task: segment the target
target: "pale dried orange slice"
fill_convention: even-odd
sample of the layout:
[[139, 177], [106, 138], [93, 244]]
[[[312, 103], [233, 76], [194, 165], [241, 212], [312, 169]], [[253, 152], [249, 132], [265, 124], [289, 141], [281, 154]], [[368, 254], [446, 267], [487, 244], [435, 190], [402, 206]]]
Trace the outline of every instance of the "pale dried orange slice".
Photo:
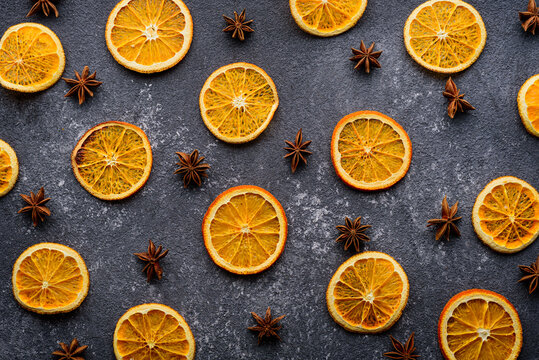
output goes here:
[[539, 137], [539, 74], [537, 74], [528, 79], [522, 86], [518, 94], [518, 106], [521, 119], [528, 132], [533, 135]]
[[202, 229], [205, 245], [210, 256], [217, 265], [224, 269], [237, 274], [251, 274], [258, 273], [266, 269], [276, 261], [283, 251], [287, 235], [287, 221], [284, 210], [276, 198], [267, 191], [259, 187], [250, 185], [244, 185], [231, 188], [223, 192], [212, 202], [203, 219]]
[[263, 132], [269, 124], [279, 104], [277, 90], [272, 80], [267, 73], [256, 65], [245, 63], [233, 63], [220, 68], [213, 72], [206, 81], [201, 91], [199, 100], [201, 115], [206, 126], [217, 138], [229, 143], [243, 143], [253, 140]]
[[179, 63], [187, 53], [191, 44], [193, 33], [193, 23], [189, 10], [181, 0], [121, 0], [111, 12], [106, 25], [106, 42], [109, 50], [117, 62], [129, 69], [142, 73], [153, 73], [163, 71], [172, 67]]
[[345, 261], [338, 269], [330, 280], [326, 294], [327, 306], [331, 316], [337, 323], [349, 331], [363, 333], [377, 333], [389, 329], [400, 317], [408, 299], [409, 287], [407, 276], [400, 264], [388, 254], [370, 251], [358, 254]]
[[130, 196], [139, 190], [147, 181], [151, 171], [153, 158], [150, 143], [144, 132], [137, 126], [123, 122], [109, 121], [95, 126], [83, 135], [73, 150], [71, 157], [72, 168], [77, 179], [82, 186], [94, 196], [104, 200], [119, 200]]
[[360, 111], [348, 115], [339, 121], [334, 130], [331, 145], [331, 156], [334, 167], [339, 177], [349, 186], [362, 190], [378, 190], [388, 188], [404, 177], [410, 165], [412, 153], [412, 146], [406, 131], [394, 120], [383, 114], [373, 111]]
[[491, 181], [480, 193], [477, 197], [472, 212], [472, 219], [475, 231], [479, 238], [494, 250], [505, 253], [513, 253], [522, 250], [531, 244], [539, 236], [539, 195], [536, 189], [523, 180], [510, 176], [504, 176]]
[[21, 254], [14, 264], [12, 278], [13, 291], [15, 298], [21, 306], [31, 311], [43, 314], [52, 314], [69, 312], [79, 307], [87, 295], [89, 287], [89, 274], [84, 261], [78, 252], [64, 245], [53, 243], [41, 243], [30, 247]]
[[300, 28], [306, 32], [315, 35], [325, 37], [334, 36], [342, 33], [348, 30], [356, 24], [363, 14], [367, 5], [367, 0], [290, 0], [290, 8], [294, 19]]
[[35, 23], [23, 23], [10, 27], [4, 34], [0, 40], [0, 84], [5, 88], [16, 91], [30, 93], [44, 90], [52, 86], [60, 79], [65, 67], [65, 57], [63, 47], [55, 33], [43, 25]]
[[404, 29], [404, 41], [408, 52], [417, 63], [430, 70], [441, 73], [453, 73], [461, 71], [469, 67], [476, 61], [485, 46], [487, 34], [482, 18], [476, 9], [466, 2], [459, 0], [430, 0], [417, 7], [411, 14], [406, 22]]
[[522, 328], [517, 311], [509, 301], [501, 295], [491, 291], [479, 289], [471, 289], [462, 292], [451, 298], [444, 308], [439, 318], [438, 329], [439, 345], [446, 360], [514, 360], [518, 358], [522, 345]]
[[19, 170], [19, 166], [17, 157], [15, 151], [11, 147], [11, 146], [2, 140], [0, 140], [0, 197], [5, 196], [8, 192], [12, 190], [18, 178]]
[[128, 310], [118, 321], [115, 329], [113, 343], [114, 352], [117, 360], [192, 360], [195, 356], [195, 340], [187, 323], [177, 311], [163, 304], [150, 303], [136, 306]]

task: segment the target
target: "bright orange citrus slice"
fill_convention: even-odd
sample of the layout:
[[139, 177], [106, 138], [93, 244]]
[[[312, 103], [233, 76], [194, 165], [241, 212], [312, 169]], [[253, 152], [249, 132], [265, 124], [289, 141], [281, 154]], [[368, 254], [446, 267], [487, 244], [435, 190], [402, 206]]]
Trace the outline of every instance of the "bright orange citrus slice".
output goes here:
[[417, 7], [411, 14], [406, 22], [404, 29], [404, 41], [408, 52], [417, 63], [430, 70], [441, 73], [453, 73], [461, 71], [472, 65], [477, 59], [485, 46], [487, 34], [482, 18], [475, 8], [466, 2], [459, 0], [430, 0]]
[[12, 278], [13, 291], [15, 298], [21, 306], [31, 311], [43, 314], [52, 314], [68, 312], [78, 308], [87, 295], [89, 287], [89, 276], [87, 268], [83, 259], [76, 251], [64, 245], [53, 243], [41, 243], [30, 247], [21, 254], [14, 264]]
[[237, 274], [251, 274], [258, 273], [266, 269], [276, 261], [283, 251], [287, 235], [287, 221], [284, 210], [276, 198], [267, 191], [259, 187], [250, 185], [244, 185], [231, 188], [222, 193], [212, 202], [203, 219], [202, 229], [205, 245], [210, 256], [217, 265], [224, 269]]
[[370, 251], [358, 254], [345, 261], [337, 270], [330, 281], [326, 295], [328, 309], [333, 319], [348, 331], [363, 333], [377, 333], [389, 329], [400, 317], [408, 299], [409, 287], [407, 276], [400, 264], [388, 254]]
[[471, 289], [462, 292], [451, 298], [444, 308], [440, 316], [438, 327], [439, 345], [446, 360], [514, 360], [518, 358], [522, 345], [522, 329], [518, 313], [511, 303], [503, 296], [491, 291], [479, 289]]
[[147, 181], [151, 171], [153, 158], [150, 143], [144, 132], [137, 126], [123, 122], [109, 121], [95, 126], [84, 134], [75, 147], [71, 156], [72, 168], [77, 179], [84, 188], [93, 195], [104, 200], [119, 200], [130, 196], [139, 190]]
[[113, 342], [114, 352], [117, 360], [192, 360], [195, 356], [195, 340], [187, 323], [177, 311], [165, 305], [152, 303], [139, 305], [131, 308], [118, 320], [115, 330]]
[[360, 111], [348, 115], [341, 119], [334, 129], [331, 146], [331, 156], [334, 167], [339, 177], [349, 186], [362, 190], [378, 190], [388, 188], [400, 180], [407, 172], [411, 161], [412, 147], [410, 140], [405, 130], [394, 120], [385, 115], [375, 111]]
[[528, 132], [535, 136], [539, 137], [539, 74], [537, 74], [528, 79], [522, 86], [518, 94], [518, 106], [521, 119]]
[[6, 195], [14, 186], [18, 178], [19, 168], [18, 160], [15, 152], [10, 145], [0, 139], [0, 197]]
[[269, 124], [279, 104], [277, 90], [272, 80], [267, 73], [256, 65], [245, 63], [234, 63], [218, 69], [212, 73], [205, 83], [201, 91], [199, 100], [201, 115], [206, 126], [218, 138], [229, 143], [243, 143], [253, 140], [263, 132]]
[[477, 197], [473, 208], [472, 219], [475, 231], [479, 238], [494, 250], [505, 253], [512, 253], [517, 252], [532, 244], [539, 234], [539, 194], [531, 185], [524, 181], [512, 176], [504, 176], [491, 181], [480, 193]]
[[367, 5], [367, 0], [290, 0], [290, 8], [294, 19], [300, 28], [306, 32], [315, 35], [325, 37], [334, 36], [342, 33], [348, 30], [356, 24], [363, 14]]
[[129, 69], [142, 73], [153, 73], [163, 71], [172, 67], [179, 63], [187, 53], [191, 44], [193, 33], [193, 22], [189, 11], [185, 4], [180, 0], [121, 0], [112, 11], [106, 25], [106, 37], [107, 47], [117, 62]]
[[0, 84], [5, 88], [16, 91], [30, 93], [44, 90], [55, 84], [63, 73], [65, 65], [65, 57], [63, 47], [55, 33], [43, 25], [34, 23], [22, 23], [11, 27], [6, 31], [0, 40]]

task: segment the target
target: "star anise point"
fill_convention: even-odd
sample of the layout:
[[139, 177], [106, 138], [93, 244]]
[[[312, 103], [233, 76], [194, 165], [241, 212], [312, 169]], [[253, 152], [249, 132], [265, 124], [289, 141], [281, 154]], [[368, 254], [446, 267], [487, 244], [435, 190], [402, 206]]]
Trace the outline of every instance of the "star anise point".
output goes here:
[[282, 328], [282, 325], [278, 324], [286, 315], [282, 315], [276, 318], [272, 318], [271, 311], [270, 307], [268, 307], [265, 314], [264, 318], [260, 317], [257, 313], [251, 312], [252, 316], [257, 323], [257, 326], [248, 327], [248, 330], [254, 331], [258, 332], [258, 344], [260, 345], [264, 339], [268, 339], [275, 338], [280, 341], [281, 339], [277, 332], [279, 330]]
[[344, 242], [344, 250], [348, 250], [352, 244], [357, 252], [360, 252], [360, 245], [361, 241], [369, 243], [370, 239], [365, 233], [366, 230], [372, 226], [370, 225], [361, 225], [361, 215], [353, 221], [349, 218], [345, 216], [345, 225], [339, 225], [335, 227], [341, 232], [340, 236], [336, 240], [336, 242]]
[[527, 10], [523, 12], [519, 12], [519, 17], [522, 24], [523, 31], [529, 32], [533, 35], [535, 35], [535, 31], [539, 28], [539, 8], [538, 8], [535, 0], [529, 0]]
[[62, 350], [53, 351], [52, 355], [59, 356], [61, 357], [57, 360], [84, 360], [84, 357], [80, 356], [88, 347], [88, 345], [80, 346], [76, 338], [72, 340], [69, 346], [67, 344], [60, 342], [59, 344]]
[[447, 98], [449, 102], [447, 112], [449, 117], [453, 119], [457, 112], [464, 112], [468, 110], [476, 110], [468, 101], [463, 99], [465, 95], [463, 92], [462, 95], [454, 82], [450, 76], [446, 83], [445, 90], [442, 95]]
[[19, 210], [18, 213], [31, 212], [31, 217], [33, 222], [33, 226], [36, 227], [39, 223], [44, 221], [46, 216], [50, 216], [51, 214], [50, 210], [45, 204], [52, 198], [45, 198], [44, 188], [42, 186], [39, 191], [35, 194], [31, 191], [29, 197], [28, 195], [20, 194], [22, 198], [28, 205]]
[[349, 59], [357, 63], [353, 69], [357, 69], [363, 66], [366, 73], [370, 73], [371, 67], [381, 68], [381, 65], [377, 59], [381, 56], [382, 51], [373, 51], [375, 44], [374, 42], [367, 48], [361, 39], [360, 49], [351, 48], [354, 56]]
[[539, 282], [539, 255], [535, 262], [529, 266], [523, 265], [518, 266], [523, 272], [527, 274], [522, 277], [518, 282], [530, 281], [529, 286], [529, 294], [534, 293], [538, 286]]
[[85, 100], [87, 94], [93, 97], [94, 95], [93, 91], [88, 87], [96, 87], [100, 86], [103, 82], [95, 80], [96, 72], [90, 75], [89, 74], [89, 67], [85, 66], [81, 75], [76, 70], [75, 73], [76, 79], [62, 78], [68, 85], [72, 86], [70, 90], [66, 93], [64, 97], [68, 97], [77, 94], [80, 106]]
[[450, 209], [445, 195], [442, 204], [442, 209], [441, 211], [442, 217], [438, 219], [431, 219], [427, 221], [428, 223], [427, 227], [434, 226], [438, 227], [436, 232], [435, 239], [438, 240], [442, 238], [445, 234], [446, 240], [449, 240], [452, 232], [454, 232], [456, 236], [460, 236], [460, 231], [455, 223], [463, 217], [456, 217], [458, 209], [458, 200]]
[[413, 353], [417, 350], [414, 345], [414, 337], [415, 333], [413, 331], [408, 339], [405, 344], [403, 344], [390, 335], [390, 339], [394, 348], [394, 351], [384, 353], [383, 356], [393, 359], [402, 360], [413, 360], [421, 356]]
[[202, 178], [207, 178], [208, 176], [206, 172], [210, 167], [210, 165], [206, 163], [203, 163], [205, 157], [199, 156], [199, 152], [195, 149], [191, 154], [187, 154], [182, 152], [176, 152], [179, 158], [179, 162], [176, 164], [180, 167], [173, 173], [178, 174], [182, 174], [183, 176], [184, 187], [186, 188], [192, 185], [201, 186], [202, 182]]
[[289, 152], [283, 158], [291, 157], [291, 167], [292, 173], [294, 173], [301, 161], [306, 164], [307, 164], [306, 156], [310, 155], [313, 153], [305, 149], [310, 145], [312, 141], [303, 141], [302, 128], [297, 132], [294, 143], [285, 139], [285, 143], [289, 146], [284, 147], [284, 149]]
[[234, 10], [234, 19], [231, 18], [225, 15], [222, 16], [228, 25], [223, 29], [223, 32], [232, 32], [232, 38], [237, 38], [241, 41], [245, 41], [245, 33], [255, 32], [249, 25], [255, 20], [250, 20], [246, 21], [245, 9], [239, 14]]
[[155, 274], [159, 280], [162, 278], [163, 271], [161, 266], [158, 262], [168, 254], [169, 250], [162, 251], [162, 246], [156, 247], [154, 243], [150, 239], [149, 241], [148, 249], [146, 253], [133, 253], [141, 260], [147, 262], [145, 266], [142, 271], [147, 273], [147, 280], [149, 283]]
[[30, 10], [26, 16], [27, 17], [29, 17], [35, 14], [39, 11], [41, 10], [45, 16], [49, 16], [51, 11], [52, 10], [55, 14], [56, 17], [58, 17], [59, 13], [56, 7], [53, 3], [52, 0], [33, 0], [36, 2], [35, 3]]

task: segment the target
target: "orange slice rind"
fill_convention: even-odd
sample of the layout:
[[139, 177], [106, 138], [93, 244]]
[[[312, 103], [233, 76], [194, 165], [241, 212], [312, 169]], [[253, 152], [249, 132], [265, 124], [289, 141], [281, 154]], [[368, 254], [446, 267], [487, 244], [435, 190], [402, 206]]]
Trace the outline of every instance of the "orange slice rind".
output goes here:
[[16, 182], [18, 178], [19, 170], [19, 166], [17, 157], [15, 152], [10, 145], [0, 139], [0, 197], [5, 196], [14, 187]]
[[522, 86], [518, 94], [518, 106], [521, 119], [527, 131], [534, 136], [539, 137], [539, 73], [529, 78]]

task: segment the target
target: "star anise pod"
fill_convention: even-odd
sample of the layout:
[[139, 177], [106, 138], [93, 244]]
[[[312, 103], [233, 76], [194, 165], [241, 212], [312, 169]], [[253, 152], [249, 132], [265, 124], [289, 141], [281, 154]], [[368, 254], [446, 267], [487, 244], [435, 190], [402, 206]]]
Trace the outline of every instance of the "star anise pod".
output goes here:
[[536, 0], [529, 0], [527, 11], [523, 12], [519, 12], [519, 17], [523, 27], [524, 31], [530, 31], [535, 36], [535, 31], [539, 26], [539, 9], [536, 4]]
[[454, 118], [457, 111], [463, 112], [467, 110], [475, 110], [475, 108], [467, 101], [462, 98], [466, 95], [464, 94], [460, 94], [460, 91], [451, 77], [446, 81], [445, 91], [443, 92], [443, 96], [449, 99], [448, 108], [447, 112], [450, 118]]
[[303, 143], [302, 130], [301, 128], [296, 135], [294, 143], [290, 141], [285, 140], [285, 142], [288, 146], [283, 148], [290, 152], [283, 157], [285, 158], [292, 157], [291, 166], [292, 172], [295, 172], [301, 160], [306, 164], [307, 162], [305, 156], [313, 154], [311, 152], [305, 149], [311, 144], [310, 140]]
[[223, 30], [223, 32], [228, 32], [233, 31], [232, 38], [238, 37], [242, 42], [245, 38], [245, 32], [254, 32], [254, 30], [249, 26], [254, 20], [245, 21], [246, 18], [245, 13], [245, 8], [239, 16], [235, 10], [234, 13], [234, 19], [231, 18], [225, 15], [222, 16], [228, 25]]
[[191, 184], [195, 184], [201, 187], [202, 177], [208, 178], [206, 172], [210, 167], [210, 165], [206, 163], [201, 163], [205, 158], [201, 156], [199, 158], [199, 154], [198, 150], [194, 150], [191, 154], [187, 154], [182, 152], [176, 152], [179, 158], [179, 162], [175, 164], [181, 166], [173, 173], [178, 174], [183, 174], [183, 180], [185, 189]]
[[352, 51], [354, 56], [349, 59], [352, 61], [357, 61], [357, 63], [353, 69], [357, 69], [362, 66], [363, 66], [366, 73], [370, 73], [370, 69], [372, 65], [372, 67], [381, 68], [381, 66], [377, 59], [381, 56], [382, 51], [373, 51], [375, 44], [374, 42], [367, 48], [362, 40], [360, 44], [360, 49], [358, 50], [352, 47]]
[[532, 265], [528, 266], [523, 265], [519, 265], [519, 268], [524, 272], [528, 274], [524, 276], [519, 280], [519, 282], [526, 281], [530, 280], [529, 289], [529, 294], [532, 294], [537, 288], [539, 281], [539, 255], [536, 260]]
[[60, 342], [60, 347], [61, 345], [62, 350], [53, 352], [52, 355], [60, 356], [59, 360], [84, 360], [84, 357], [80, 356], [82, 352], [88, 348], [88, 345], [83, 346], [79, 346], [78, 339], [74, 338], [69, 346], [67, 344]]
[[45, 220], [45, 215], [50, 217], [51, 212], [45, 205], [51, 198], [45, 198], [44, 192], [44, 188], [42, 186], [36, 195], [30, 191], [30, 196], [22, 194], [20, 195], [23, 199], [28, 205], [19, 210], [18, 213], [31, 212], [31, 215], [34, 227], [38, 225], [40, 221], [41, 222]]
[[144, 267], [142, 271], [147, 273], [147, 281], [149, 282], [155, 274], [160, 280], [162, 278], [163, 270], [158, 262], [168, 254], [169, 250], [162, 252], [162, 246], [156, 247], [154, 243], [150, 239], [147, 253], [133, 253], [141, 260], [147, 262], [146, 266]]
[[446, 236], [446, 240], [449, 240], [451, 232], [452, 230], [456, 236], [460, 236], [460, 232], [455, 222], [461, 219], [463, 217], [455, 217], [458, 210], [458, 200], [450, 209], [446, 197], [445, 195], [442, 204], [442, 212], [441, 210], [442, 218], [440, 219], [429, 219], [427, 227], [434, 226], [438, 226], [435, 237], [437, 241], [444, 235]]
[[26, 16], [27, 17], [29, 17], [35, 14], [40, 10], [44, 13], [45, 16], [49, 16], [50, 12], [50, 10], [54, 11], [56, 17], [60, 16], [57, 9], [51, 0], [34, 0], [36, 1]]
[[368, 242], [370, 239], [365, 233], [366, 230], [372, 226], [370, 225], [362, 225], [361, 222], [361, 216], [352, 221], [349, 217], [345, 217], [345, 225], [339, 225], [335, 227], [341, 232], [340, 236], [336, 240], [336, 242], [344, 242], [344, 249], [347, 250], [353, 244], [356, 251], [359, 252], [360, 250], [360, 241]]
[[404, 345], [400, 342], [390, 335], [390, 338], [395, 351], [389, 352], [384, 353], [383, 356], [393, 359], [404, 360], [413, 360], [421, 356], [414, 353], [416, 349], [414, 346], [414, 334], [413, 332]]
[[95, 80], [96, 72], [90, 75], [89, 74], [89, 67], [85, 66], [83, 70], [81, 75], [75, 70], [76, 79], [62, 78], [66, 83], [73, 87], [64, 95], [67, 97], [77, 94], [79, 101], [79, 106], [85, 101], [85, 97], [86, 93], [93, 97], [93, 92], [88, 87], [94, 87], [101, 86], [102, 82]]
[[258, 332], [258, 344], [260, 344], [264, 338], [276, 338], [279, 340], [281, 340], [277, 332], [283, 326], [277, 323], [285, 317], [285, 315], [280, 316], [276, 318], [272, 319], [270, 307], [268, 307], [265, 314], [265, 318], [260, 317], [260, 316], [253, 312], [250, 312], [252, 316], [258, 324], [247, 329]]

